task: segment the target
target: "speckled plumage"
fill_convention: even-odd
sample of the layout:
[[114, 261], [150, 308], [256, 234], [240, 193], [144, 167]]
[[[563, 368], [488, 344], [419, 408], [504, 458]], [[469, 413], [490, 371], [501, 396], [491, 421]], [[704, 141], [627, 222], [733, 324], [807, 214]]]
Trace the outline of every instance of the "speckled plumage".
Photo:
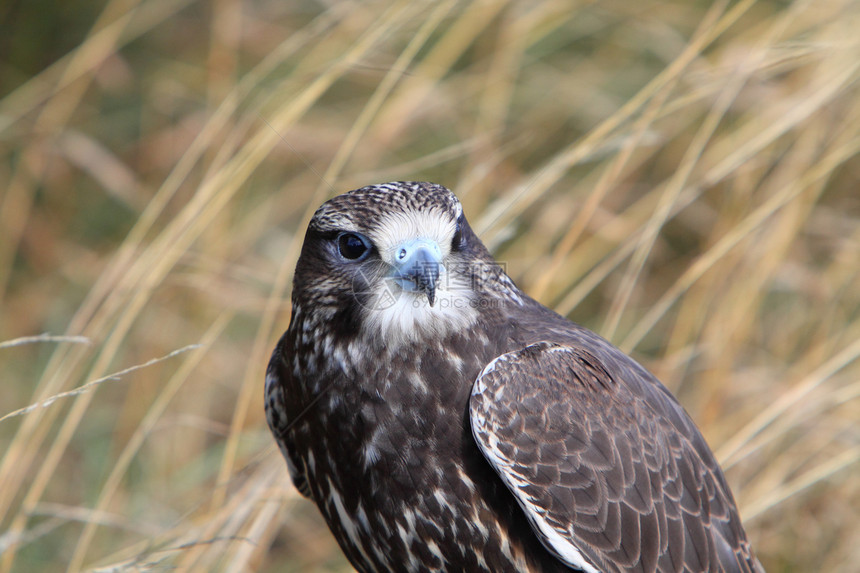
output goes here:
[[[332, 199], [318, 210], [309, 227], [294, 279], [292, 320], [272, 355], [266, 378], [266, 416], [298, 490], [316, 503], [353, 566], [364, 571], [759, 571], [727, 484], [705, 441], [680, 405], [651, 374], [603, 339], [540, 305], [518, 290], [469, 228], [456, 197], [445, 188], [431, 183], [398, 182], [362, 188]], [[439, 246], [439, 284], [412, 283], [392, 271], [413, 241]], [[362, 254], [354, 259], [342, 239], [346, 235]]]

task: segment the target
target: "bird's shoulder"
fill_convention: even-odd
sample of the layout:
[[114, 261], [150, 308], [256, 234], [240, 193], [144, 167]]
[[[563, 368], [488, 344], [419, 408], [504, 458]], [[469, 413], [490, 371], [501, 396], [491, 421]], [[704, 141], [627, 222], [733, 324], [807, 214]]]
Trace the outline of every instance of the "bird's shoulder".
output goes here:
[[534, 530], [549, 551], [565, 563], [585, 571], [641, 570], [671, 569], [673, 563], [699, 563], [704, 569], [748, 570], [749, 549], [725, 480], [702, 436], [681, 407], [652, 375], [605, 341], [584, 329], [571, 329], [565, 342], [541, 341], [498, 356], [484, 368], [473, 385], [469, 408], [472, 433], [482, 452], [519, 503]]

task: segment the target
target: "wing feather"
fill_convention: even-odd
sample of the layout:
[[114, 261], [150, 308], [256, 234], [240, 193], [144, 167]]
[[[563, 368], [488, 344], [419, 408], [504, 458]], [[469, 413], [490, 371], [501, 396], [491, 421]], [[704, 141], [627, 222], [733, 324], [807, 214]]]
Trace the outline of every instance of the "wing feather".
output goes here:
[[[282, 454], [286, 461], [289, 474], [296, 489], [305, 497], [310, 497], [311, 493], [303, 463], [298, 457], [294, 455], [289, 445], [289, 438], [288, 431], [290, 424], [287, 405], [284, 400], [284, 394], [278, 367], [281, 362], [274, 354], [267, 371], [265, 389], [265, 411], [268, 424], [272, 433], [276, 437], [276, 441]], [[280, 345], [275, 349], [275, 353], [280, 352]]]
[[545, 342], [497, 357], [477, 378], [470, 401], [470, 422], [479, 448], [515, 497], [542, 543], [565, 564], [586, 571], [755, 571], [758, 566], [751, 554], [734, 505], [721, 473], [704, 441], [681, 407], [654, 381], [654, 393], [642, 395], [650, 380], [629, 381], [612, 376], [597, 357], [582, 348]]

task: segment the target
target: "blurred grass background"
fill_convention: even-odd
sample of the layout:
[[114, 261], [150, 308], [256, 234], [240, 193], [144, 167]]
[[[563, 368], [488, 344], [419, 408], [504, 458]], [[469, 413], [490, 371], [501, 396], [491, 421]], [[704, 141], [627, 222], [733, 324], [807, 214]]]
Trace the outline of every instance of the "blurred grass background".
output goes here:
[[856, 1], [528, 1], [524, 0], [328, 2], [149, 0], [11, 0], [0, 11], [0, 571], [123, 570], [265, 571], [350, 570], [315, 510], [293, 490], [262, 416], [263, 374], [270, 350], [288, 323], [290, 277], [308, 217], [324, 199], [357, 186], [396, 179], [428, 179], [456, 190], [476, 230], [524, 290], [635, 354], [675, 392], [701, 427], [724, 465], [760, 558], [769, 571], [855, 571], [860, 560], [860, 210], [860, 7]]

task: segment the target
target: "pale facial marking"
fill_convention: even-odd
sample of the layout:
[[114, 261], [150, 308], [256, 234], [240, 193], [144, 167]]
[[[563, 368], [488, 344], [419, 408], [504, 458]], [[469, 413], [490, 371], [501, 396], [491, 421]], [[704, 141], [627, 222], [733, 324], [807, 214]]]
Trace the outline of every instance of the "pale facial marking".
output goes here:
[[377, 248], [383, 261], [393, 265], [396, 261], [397, 247], [405, 241], [421, 238], [431, 240], [438, 244], [442, 252], [443, 260], [450, 252], [451, 241], [456, 230], [456, 220], [451, 218], [447, 213], [439, 210], [417, 211], [411, 210], [404, 212], [393, 212], [386, 214], [368, 236]]
[[440, 248], [443, 267], [437, 287], [435, 304], [431, 307], [425, 294], [404, 289], [395, 281], [382, 276], [375, 286], [380, 304], [363, 308], [363, 328], [366, 334], [384, 341], [389, 348], [415, 340], [442, 337], [456, 330], [466, 329], [473, 324], [477, 317], [477, 307], [469, 276], [455, 272], [454, 255], [451, 251], [451, 244], [456, 228], [456, 222], [448, 213], [436, 210], [424, 211], [411, 211], [387, 214], [368, 235], [380, 254], [381, 259], [393, 268], [400, 245], [419, 238], [435, 242]]

